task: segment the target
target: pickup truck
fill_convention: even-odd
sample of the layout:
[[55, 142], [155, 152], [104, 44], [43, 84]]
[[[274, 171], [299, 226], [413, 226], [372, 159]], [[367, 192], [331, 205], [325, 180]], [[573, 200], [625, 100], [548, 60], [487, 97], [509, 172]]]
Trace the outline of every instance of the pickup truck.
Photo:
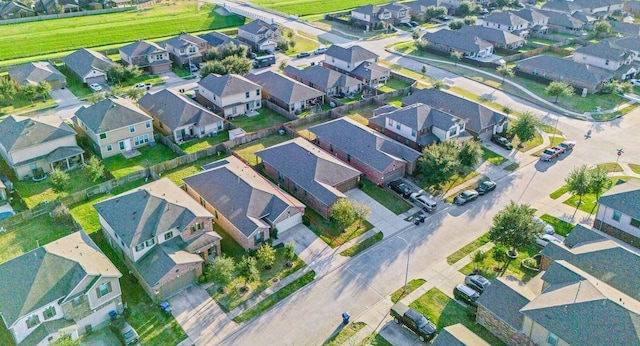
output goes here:
[[436, 334], [436, 326], [420, 313], [409, 307], [401, 303], [397, 303], [392, 306], [390, 312], [396, 323], [404, 325], [418, 335], [421, 341], [427, 341], [433, 339]]

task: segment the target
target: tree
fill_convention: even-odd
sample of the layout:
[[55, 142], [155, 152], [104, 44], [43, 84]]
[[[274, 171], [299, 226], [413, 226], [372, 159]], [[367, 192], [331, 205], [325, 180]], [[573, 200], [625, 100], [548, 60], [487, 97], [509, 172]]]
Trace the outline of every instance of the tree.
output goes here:
[[540, 121], [529, 111], [525, 111], [516, 119], [513, 125], [510, 129], [511, 134], [518, 137], [520, 142], [519, 146], [522, 147], [524, 143], [533, 139], [537, 133], [537, 129], [540, 125]]
[[42, 98], [43, 102], [45, 101], [47, 95], [51, 92], [52, 88], [50, 84], [49, 83], [45, 81], [40, 81], [36, 87], [36, 93], [43, 97]]
[[445, 87], [445, 84], [443, 80], [439, 79], [432, 82], [432, 86], [433, 88], [438, 90]]
[[[589, 192], [593, 193], [596, 197], [596, 201], [598, 200], [600, 195], [611, 186], [612, 182], [611, 178], [608, 177], [608, 171], [603, 168], [599, 166], [589, 172]], [[590, 212], [590, 215], [594, 210], [596, 206], [594, 202], [594, 206]]]
[[341, 198], [333, 205], [332, 210], [332, 218], [337, 222], [341, 229], [343, 229], [353, 224], [357, 219], [357, 217], [354, 205], [351, 201], [345, 198]]
[[583, 195], [589, 192], [590, 188], [590, 180], [589, 182], [590, 175], [588, 169], [586, 165], [582, 165], [573, 169], [565, 179], [567, 190], [569, 192], [573, 195], [577, 195], [579, 198], [576, 208], [576, 211], [582, 203], [582, 199]]
[[224, 58], [221, 62], [223, 66], [225, 66], [227, 73], [237, 74], [244, 75], [250, 72], [252, 67], [252, 63], [251, 60], [245, 57], [232, 55]]
[[449, 28], [452, 30], [458, 30], [464, 26], [464, 21], [460, 20], [454, 20], [456, 21], [452, 21], [449, 25]]
[[96, 182], [104, 177], [104, 170], [105, 168], [103, 164], [98, 160], [96, 156], [92, 156], [90, 160], [85, 163], [84, 169], [85, 173], [89, 176], [92, 182]]
[[257, 266], [257, 262], [255, 258], [250, 256], [245, 255], [239, 262], [237, 267], [238, 275], [244, 278], [245, 289], [249, 283], [259, 280], [259, 272]]
[[66, 172], [56, 168], [49, 173], [49, 184], [55, 192], [63, 192], [68, 186], [70, 182], [69, 176]]
[[90, 95], [89, 96], [87, 99], [88, 102], [93, 105], [105, 99], [105, 97], [106, 97], [104, 92], [100, 92], [98, 93], [94, 93]]
[[455, 64], [457, 67], [457, 63], [463, 58], [463, 53], [458, 51], [454, 51], [450, 53], [450, 57], [455, 60]]
[[209, 269], [207, 272], [207, 279], [212, 281], [219, 285], [224, 292], [224, 288], [230, 284], [234, 279], [234, 271], [236, 266], [233, 258], [222, 255], [222, 256], [217, 257], [211, 265], [209, 265]]
[[247, 55], [248, 50], [246, 46], [242, 45], [236, 45], [232, 42], [224, 46], [220, 59], [223, 59], [229, 56], [231, 56], [246, 57]]
[[553, 81], [545, 88], [545, 92], [550, 96], [556, 96], [554, 103], [557, 103], [560, 96], [570, 96], [574, 94], [574, 88], [568, 84], [563, 82]]
[[476, 272], [478, 270], [480, 265], [484, 262], [488, 254], [481, 250], [476, 250], [478, 251], [474, 252], [471, 258], [472, 259], [472, 263], [474, 263], [475, 268]]
[[[213, 71], [217, 71], [222, 65], [219, 61], [208, 61], [204, 63], [203, 67], [201, 67], [200, 72], [201, 78], [203, 79], [207, 76], [212, 73], [216, 73]], [[219, 65], [220, 66], [215, 66], [215, 65]]]
[[8, 100], [12, 100], [16, 95], [18, 91], [18, 88], [16, 83], [12, 80], [8, 78], [6, 78], [0, 77], [0, 95], [4, 98]]
[[111, 86], [109, 91], [106, 94], [107, 97], [118, 97], [121, 95], [125, 94], [125, 90], [123, 86], [120, 84], [116, 84]]
[[124, 70], [124, 74], [123, 76], [125, 81], [139, 77], [142, 73], [141, 69], [134, 65], [128, 65]]
[[125, 79], [125, 67], [117, 63], [114, 63], [107, 71], [107, 79], [113, 83], [120, 83], [124, 81]]
[[433, 6], [428, 6], [426, 9], [424, 17], [424, 21], [427, 22], [431, 19], [436, 18], [443, 16], [447, 14], [447, 8], [442, 6], [437, 6], [439, 7]]
[[52, 343], [50, 344], [53, 346], [80, 346], [81, 344], [79, 340], [80, 339], [73, 340], [70, 335], [64, 335]]
[[257, 249], [256, 256], [259, 262], [264, 265], [264, 269], [270, 270], [275, 262], [276, 258], [276, 252], [270, 244], [264, 243]]
[[533, 241], [536, 234], [542, 233], [544, 226], [533, 219], [535, 209], [531, 208], [528, 204], [522, 204], [518, 205], [513, 200], [508, 205], [494, 216], [492, 225], [489, 232], [489, 238], [492, 242], [511, 248], [510, 253], [515, 256], [517, 248]]
[[371, 213], [371, 211], [370, 207], [366, 204], [358, 202], [355, 202], [354, 204], [353, 202], [355, 215], [358, 222], [358, 228], [362, 227], [362, 224], [367, 218]]
[[603, 36], [607, 36], [611, 31], [611, 24], [606, 21], [599, 21], [595, 23], [594, 27], [595, 33], [596, 31], [596, 36], [602, 37]]
[[472, 3], [468, 1], [463, 1], [458, 7], [455, 12], [455, 15], [459, 17], [464, 17], [470, 14], [471, 14], [475, 7], [474, 7], [473, 3]]
[[418, 160], [419, 171], [423, 174], [429, 186], [434, 186], [439, 190], [443, 184], [450, 180], [458, 170], [459, 165], [458, 160], [460, 150], [456, 142], [448, 140], [441, 143], [431, 145], [424, 149], [422, 155]]
[[416, 30], [418, 29], [412, 31], [412, 38], [415, 40], [419, 39], [421, 35], [421, 34], [420, 30]]
[[127, 96], [131, 99], [136, 102], [144, 95], [145, 91], [142, 89], [130, 88], [127, 92]]
[[28, 84], [23, 87], [22, 87], [20, 91], [28, 98], [30, 99], [31, 103], [33, 103], [33, 99], [34, 97], [37, 93], [37, 87], [34, 85]]
[[292, 261], [295, 257], [295, 245], [293, 241], [290, 241], [285, 244], [284, 249], [284, 257], [287, 261], [287, 265], [290, 266]]
[[473, 168], [477, 164], [480, 162], [483, 153], [481, 144], [477, 141], [473, 140], [467, 140], [461, 144], [458, 157], [459, 169], [459, 173], [463, 173], [468, 170]]
[[288, 42], [288, 45], [290, 49], [294, 49], [295, 45], [296, 45], [296, 41], [294, 39], [290, 39]]
[[633, 93], [635, 89], [634, 85], [627, 81], [622, 81], [617, 83], [617, 87], [616, 92], [620, 94], [631, 93]]
[[477, 22], [477, 17], [475, 16], [468, 16], [463, 19], [463, 23], [466, 25], [470, 25], [468, 26], [475, 25]]
[[504, 83], [505, 79], [505, 77], [510, 77], [510, 78], [514, 76], [514, 72], [512, 68], [508, 67], [505, 65], [501, 66], [499, 66], [496, 70], [502, 77], [502, 84]]

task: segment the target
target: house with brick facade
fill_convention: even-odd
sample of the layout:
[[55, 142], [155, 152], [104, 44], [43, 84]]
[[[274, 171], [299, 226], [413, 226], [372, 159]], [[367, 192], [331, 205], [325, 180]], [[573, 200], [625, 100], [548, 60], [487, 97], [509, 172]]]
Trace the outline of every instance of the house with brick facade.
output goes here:
[[313, 140], [316, 145], [363, 172], [367, 178], [379, 185], [402, 177], [406, 174], [412, 174], [416, 167], [417, 161], [421, 153], [363, 125], [347, 117], [344, 117], [311, 127], [307, 130], [317, 137]]
[[324, 93], [320, 91], [310, 87], [291, 78], [272, 71], [267, 71], [259, 74], [250, 74], [246, 76], [248, 80], [260, 86], [263, 92], [261, 97], [279, 107], [283, 110], [291, 114], [298, 114], [314, 107], [320, 107], [324, 102]]
[[339, 198], [346, 198], [345, 192], [358, 186], [361, 172], [316, 146], [303, 138], [299, 137], [256, 152], [255, 154], [260, 160], [259, 164], [267, 175], [301, 201], [324, 217], [329, 218], [332, 213], [332, 206]]
[[[81, 335], [103, 326], [110, 320], [109, 311], [123, 311], [119, 279], [123, 276], [118, 270], [84, 231], [79, 231], [54, 241], [0, 264], [0, 276], [2, 280], [0, 287], [0, 317], [17, 345], [48, 345], [63, 336], [68, 335], [75, 340]], [[11, 340], [2, 340], [2, 344], [12, 344]]]
[[640, 180], [634, 179], [630, 179], [626, 182], [615, 186], [598, 198], [598, 208], [594, 223], [594, 227], [634, 246], [640, 249]]
[[220, 236], [213, 231], [213, 215], [167, 178], [163, 178], [93, 205], [97, 212], [102, 231], [109, 244], [132, 272], [150, 297], [155, 300], [165, 299], [196, 282], [202, 272], [204, 263], [216, 256], [220, 255]]
[[284, 233], [302, 223], [305, 205], [276, 186], [238, 158], [232, 156], [204, 166], [205, 171], [196, 174], [183, 179], [185, 191], [214, 215], [214, 221], [247, 250], [254, 249], [266, 241]]
[[326, 96], [353, 95], [361, 91], [363, 85], [362, 81], [337, 71], [320, 65], [316, 65], [301, 69], [289, 65], [284, 70], [284, 74], [310, 87], [324, 92]]

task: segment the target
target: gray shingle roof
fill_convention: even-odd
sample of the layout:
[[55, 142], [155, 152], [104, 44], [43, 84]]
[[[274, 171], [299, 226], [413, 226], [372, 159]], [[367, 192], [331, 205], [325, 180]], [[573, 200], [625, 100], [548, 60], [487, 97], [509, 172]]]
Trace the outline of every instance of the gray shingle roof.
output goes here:
[[204, 260], [198, 255], [185, 251], [186, 244], [180, 236], [175, 236], [171, 239], [161, 244], [156, 245], [140, 259], [133, 264], [150, 287], [156, 286], [163, 277], [172, 272], [176, 265], [194, 263], [200, 263]]
[[127, 127], [147, 121], [151, 121], [151, 117], [138, 108], [133, 102], [128, 99], [120, 98], [108, 98], [101, 101], [88, 107], [84, 106], [75, 112], [75, 116], [83, 122], [93, 133], [98, 134], [115, 130]]
[[490, 344], [485, 341], [472, 331], [459, 323], [444, 328], [440, 331], [436, 338], [431, 344], [431, 346], [489, 346]]
[[611, 23], [612, 27], [612, 31], [620, 33], [626, 36], [635, 36], [637, 37], [640, 33], [640, 25], [634, 23], [618, 22], [615, 22]]
[[374, 60], [378, 58], [378, 55], [366, 49], [356, 45], [346, 48], [334, 44], [329, 47], [325, 54], [326, 57], [334, 57], [337, 59], [348, 62], [352, 64], [359, 63], [370, 60]]
[[630, 57], [631, 53], [617, 45], [613, 41], [605, 40], [576, 49], [574, 53], [579, 53], [591, 56], [599, 57], [599, 58], [617, 61], [623, 61]]
[[531, 23], [535, 23], [549, 18], [548, 17], [536, 9], [528, 8], [524, 9], [522, 9], [518, 11], [513, 12], [514, 14], [523, 19]]
[[362, 63], [355, 68], [350, 73], [365, 80], [379, 79], [390, 74], [390, 69], [380, 65], [379, 64], [366, 61]]
[[245, 77], [261, 86], [270, 95], [282, 101], [287, 104], [293, 104], [301, 101], [308, 100], [323, 96], [325, 94], [281, 74], [271, 71], [267, 71], [259, 74], [250, 74]]
[[200, 37], [196, 36], [186, 33], [182, 33], [169, 39], [162, 42], [161, 44], [165, 46], [167, 45], [171, 46], [175, 48], [185, 48], [191, 45], [199, 45], [207, 41]]
[[442, 29], [435, 32], [427, 32], [421, 37], [428, 42], [443, 45], [457, 49], [477, 53], [494, 45], [476, 36], [473, 36], [462, 32], [446, 29]]
[[[540, 10], [541, 13], [549, 18], [548, 20], [548, 24], [553, 25], [570, 28], [578, 29], [584, 27], [584, 22], [576, 18], [571, 16], [567, 13], [563, 13], [551, 11]], [[569, 3], [569, 2], [562, 0], [560, 1]]]
[[505, 115], [494, 111], [480, 104], [436, 89], [423, 89], [413, 93], [413, 94], [402, 99], [402, 105], [408, 105], [422, 103], [458, 117], [467, 121], [465, 128], [475, 133], [479, 133], [486, 129], [495, 125], [499, 125], [507, 119]]
[[515, 35], [507, 31], [482, 26], [478, 25], [472, 26], [464, 26], [460, 29], [458, 31], [469, 35], [478, 37], [486, 41], [504, 44], [511, 44], [525, 41], [522, 37]]
[[185, 125], [194, 124], [201, 126], [215, 124], [225, 121], [221, 117], [190, 100], [188, 98], [169, 89], [164, 89], [155, 93], [146, 93], [138, 102], [139, 107], [152, 116], [157, 119], [165, 126], [172, 130]]
[[212, 168], [200, 173], [184, 178], [183, 182], [210, 204], [249, 239], [260, 228], [266, 228], [291, 207], [295, 207], [302, 212], [304, 208], [303, 204], [274, 185], [248, 166], [235, 157], [230, 157], [213, 164]]
[[33, 85], [37, 84], [42, 81], [52, 82], [59, 81], [65, 81], [66, 77], [48, 62], [38, 61], [40, 62], [33, 62], [17, 66], [8, 70], [9, 75], [17, 84], [22, 85], [30, 84]]
[[319, 65], [316, 65], [302, 69], [299, 69], [289, 65], [285, 68], [284, 73], [295, 78], [320, 87], [326, 90], [337, 87], [348, 87], [360, 85], [362, 83], [358, 80], [336, 71]]
[[421, 103], [417, 103], [403, 107], [381, 115], [371, 118], [370, 121], [384, 128], [387, 122], [387, 119], [391, 119], [404, 125], [418, 132], [425, 130], [429, 130], [434, 126], [447, 132], [454, 124], [466, 122], [460, 118], [431, 107]]
[[220, 76], [214, 74], [210, 74], [198, 82], [199, 85], [208, 90], [219, 97], [241, 94], [254, 91], [263, 87], [253, 82], [242, 76], [233, 74], [222, 75]]
[[80, 283], [88, 276], [122, 277], [120, 273], [85, 232], [79, 231], [0, 264], [0, 276], [4, 282], [0, 287], [0, 310], [5, 323], [11, 327], [17, 319], [42, 306], [66, 297]]
[[543, 4], [542, 9], [558, 11], [570, 13], [574, 11], [581, 10], [582, 8], [578, 3], [574, 1], [558, 0], [551, 0]]
[[232, 43], [238, 46], [242, 45], [246, 45], [237, 40], [233, 38], [218, 32], [213, 31], [209, 33], [199, 35], [199, 37], [205, 40], [209, 46], [214, 47], [218, 47], [226, 45]]
[[491, 13], [484, 18], [484, 21], [491, 22], [503, 25], [510, 26], [514, 29], [520, 25], [528, 25], [529, 22], [525, 19], [522, 18], [510, 11], [496, 11]]
[[521, 330], [523, 319], [520, 309], [529, 303], [529, 299], [502, 281], [504, 279], [497, 279], [492, 281], [491, 286], [485, 290], [477, 301], [478, 305], [484, 307], [490, 311], [512, 327], [517, 330]]
[[369, 166], [373, 167], [380, 172], [383, 172], [398, 161], [403, 161], [411, 163], [415, 163], [422, 154], [371, 129], [367, 128], [352, 120], [347, 118], [341, 118], [308, 128], [308, 130], [317, 135], [320, 141], [330, 143], [341, 150]]
[[66, 56], [62, 59], [66, 67], [80, 77], [84, 77], [92, 71], [97, 70], [106, 73], [113, 64], [113, 61], [107, 57], [97, 52], [88, 49], [82, 48]]
[[140, 56], [147, 56], [153, 54], [166, 52], [166, 50], [159, 45], [153, 42], [142, 40], [140, 40], [127, 45], [120, 48], [120, 51], [131, 57]]
[[15, 151], [68, 136], [75, 136], [76, 132], [59, 118], [54, 117], [30, 118], [11, 115], [0, 122], [0, 142], [7, 152]]
[[564, 243], [567, 247], [572, 248], [577, 245], [588, 242], [601, 241], [606, 240], [606, 237], [595, 232], [579, 224], [572, 229], [565, 239]]
[[557, 73], [565, 77], [572, 79], [584, 81], [595, 85], [613, 78], [613, 73], [596, 67], [576, 62], [572, 60], [546, 55], [539, 55], [518, 61], [516, 67], [525, 66], [531, 69], [536, 69], [539, 76], [544, 77], [546, 72], [553, 73]]
[[344, 197], [343, 193], [333, 187], [360, 176], [360, 172], [339, 160], [302, 138], [297, 138], [259, 151], [254, 154], [260, 158], [292, 181], [298, 186], [328, 206], [333, 204], [340, 197]]
[[615, 186], [601, 196], [598, 200], [599, 204], [619, 211], [636, 219], [640, 219], [640, 180], [636, 179], [630, 179], [626, 182]]
[[615, 44], [623, 48], [634, 51], [638, 53], [640, 53], [640, 36], [630, 36], [632, 37], [628, 37], [617, 39], [613, 39], [615, 40]]
[[278, 30], [276, 26], [267, 23], [263, 21], [258, 19], [259, 20], [254, 20], [249, 23], [242, 26], [238, 27], [238, 30], [240, 30], [254, 34], [263, 34], [263, 33], [271, 30], [272, 31], [276, 31]]
[[352, 9], [351, 12], [354, 12], [363, 14], [371, 16], [376, 16], [380, 9], [379, 7], [380, 6], [368, 4], [370, 5], [366, 5]]

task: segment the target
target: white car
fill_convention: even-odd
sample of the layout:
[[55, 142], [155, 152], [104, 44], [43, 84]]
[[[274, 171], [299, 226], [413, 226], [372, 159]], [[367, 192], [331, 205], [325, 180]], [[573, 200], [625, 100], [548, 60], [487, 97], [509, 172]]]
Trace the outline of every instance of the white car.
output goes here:
[[137, 89], [146, 90], [150, 89], [151, 85], [149, 84], [139, 83], [132, 87], [132, 89]]
[[563, 244], [563, 241], [554, 236], [550, 234], [539, 234], [536, 236], [535, 243], [538, 245], [544, 247], [550, 242], [553, 242], [557, 244]]
[[535, 216], [531, 218], [536, 222], [542, 225], [543, 225], [543, 230], [545, 234], [547, 234], [551, 235], [555, 234], [555, 230], [553, 226], [550, 225], [543, 220], [538, 217]]
[[636, 87], [640, 87], [640, 79], [633, 79], [629, 80], [630, 83]]
[[94, 91], [100, 91], [102, 90], [102, 86], [96, 83], [93, 83], [88, 86]]

